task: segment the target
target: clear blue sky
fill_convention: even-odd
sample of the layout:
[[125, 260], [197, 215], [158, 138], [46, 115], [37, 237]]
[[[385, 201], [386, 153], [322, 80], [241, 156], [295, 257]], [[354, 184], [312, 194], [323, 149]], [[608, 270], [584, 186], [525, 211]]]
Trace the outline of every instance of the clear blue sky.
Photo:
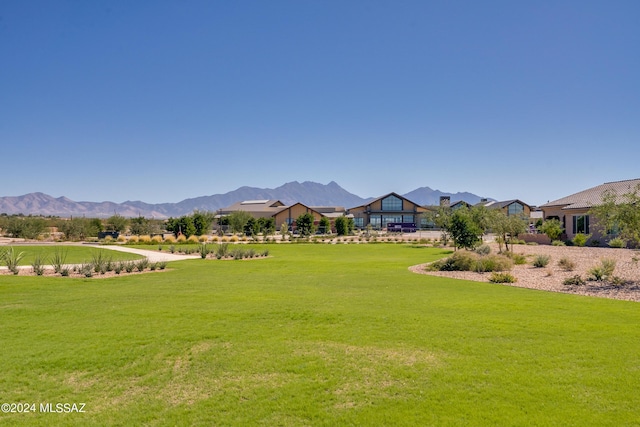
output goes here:
[[223, 193], [244, 185], [273, 188], [289, 181], [335, 182], [361, 197], [408, 192], [423, 185], [449, 192], [466, 191], [502, 200], [517, 198], [536, 205], [609, 181], [640, 178], [640, 0], [513, 1], [341, 0], [252, 1], [192, 0], [170, 1], [42, 1], [0, 0], [0, 196], [14, 196], [39, 191], [80, 201], [121, 201], [176, 202], [191, 197]]

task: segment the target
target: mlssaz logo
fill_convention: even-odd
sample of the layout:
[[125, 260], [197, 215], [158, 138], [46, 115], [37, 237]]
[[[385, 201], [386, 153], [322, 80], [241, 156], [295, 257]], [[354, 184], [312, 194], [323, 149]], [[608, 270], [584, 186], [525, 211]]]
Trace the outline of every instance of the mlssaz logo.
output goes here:
[[40, 403], [40, 412], [59, 413], [84, 413], [85, 411], [84, 409], [86, 405], [85, 403], [55, 403], [57, 404], [49, 403]]

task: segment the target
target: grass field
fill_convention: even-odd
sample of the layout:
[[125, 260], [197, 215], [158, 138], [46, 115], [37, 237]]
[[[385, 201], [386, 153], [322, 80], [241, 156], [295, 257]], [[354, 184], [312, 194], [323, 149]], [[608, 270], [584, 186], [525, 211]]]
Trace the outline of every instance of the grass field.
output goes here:
[[[52, 258], [56, 252], [64, 253], [67, 264], [76, 264], [91, 261], [94, 255], [100, 252], [106, 257], [110, 258], [114, 261], [120, 261], [140, 259], [142, 256], [135, 254], [85, 246], [66, 245], [62, 246], [56, 245], [17, 245], [12, 246], [15, 253], [23, 252], [24, 256], [18, 264], [24, 266], [31, 265], [36, 256], [40, 256], [46, 264], [50, 264]], [[0, 254], [5, 250], [9, 249], [11, 246], [0, 246]], [[3, 265], [1, 259], [0, 265]]]
[[[443, 250], [396, 244], [371, 245], [269, 245], [270, 258], [240, 261], [190, 260], [170, 264], [171, 271], [101, 280], [10, 276], [0, 276], [0, 394], [0, 403], [36, 403], [36, 413], [0, 413], [0, 425], [411, 425], [640, 425], [640, 307], [637, 303], [541, 292], [499, 285], [469, 282], [412, 274], [406, 267], [443, 257]], [[84, 413], [39, 413], [39, 403], [85, 403]]]

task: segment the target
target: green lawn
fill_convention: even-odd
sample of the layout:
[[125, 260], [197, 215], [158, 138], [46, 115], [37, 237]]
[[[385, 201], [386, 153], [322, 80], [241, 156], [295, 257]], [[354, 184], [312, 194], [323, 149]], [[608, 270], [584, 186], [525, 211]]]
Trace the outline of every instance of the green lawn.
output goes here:
[[413, 274], [406, 267], [443, 257], [443, 250], [396, 244], [344, 245], [293, 245], [268, 245], [270, 258], [239, 261], [192, 260], [168, 264], [172, 271], [99, 280], [84, 279], [0, 276], [0, 394], [1, 402], [86, 403], [85, 413], [0, 413], [0, 425], [410, 425], [637, 425], [640, 421], [640, 305], [636, 303], [541, 292], [491, 284], [460, 281]]
[[[14, 245], [12, 248], [16, 254], [23, 252], [24, 256], [18, 265], [25, 266], [30, 265], [37, 256], [41, 256], [45, 264], [51, 264], [52, 258], [56, 252], [61, 252], [65, 254], [67, 264], [77, 264], [91, 261], [94, 255], [97, 255], [99, 252], [115, 261], [135, 260], [143, 258], [142, 256], [135, 254], [104, 249], [87, 246], [63, 245]], [[0, 255], [5, 250], [9, 249], [11, 246], [0, 246]], [[0, 259], [0, 266], [6, 265]]]

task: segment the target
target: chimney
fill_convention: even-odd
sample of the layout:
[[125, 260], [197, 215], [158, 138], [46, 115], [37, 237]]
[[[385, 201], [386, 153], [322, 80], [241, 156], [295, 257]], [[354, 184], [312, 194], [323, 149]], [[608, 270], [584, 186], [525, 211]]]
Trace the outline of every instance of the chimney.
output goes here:
[[449, 207], [450, 205], [450, 196], [440, 196], [440, 206], [443, 207]]

